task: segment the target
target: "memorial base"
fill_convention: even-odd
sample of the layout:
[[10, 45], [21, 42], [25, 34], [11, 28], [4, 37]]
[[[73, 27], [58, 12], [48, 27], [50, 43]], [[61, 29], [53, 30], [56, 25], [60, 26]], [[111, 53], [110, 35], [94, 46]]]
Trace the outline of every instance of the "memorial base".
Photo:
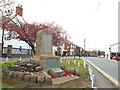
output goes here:
[[37, 63], [43, 67], [44, 69], [53, 68], [58, 68], [59, 66], [60, 61], [60, 57], [59, 56], [55, 56], [51, 55], [52, 56], [43, 55], [39, 57], [33, 57], [33, 60], [32, 58], [31, 62], [36, 63]]

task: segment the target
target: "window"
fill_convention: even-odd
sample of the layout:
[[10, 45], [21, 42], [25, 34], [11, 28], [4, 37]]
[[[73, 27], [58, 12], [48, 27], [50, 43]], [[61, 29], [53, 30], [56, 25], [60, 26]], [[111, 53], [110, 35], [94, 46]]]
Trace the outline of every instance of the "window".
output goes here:
[[72, 51], [70, 51], [70, 55], [72, 55]]
[[6, 54], [7, 52], [7, 48], [5, 48], [7, 47], [3, 48], [3, 54]]

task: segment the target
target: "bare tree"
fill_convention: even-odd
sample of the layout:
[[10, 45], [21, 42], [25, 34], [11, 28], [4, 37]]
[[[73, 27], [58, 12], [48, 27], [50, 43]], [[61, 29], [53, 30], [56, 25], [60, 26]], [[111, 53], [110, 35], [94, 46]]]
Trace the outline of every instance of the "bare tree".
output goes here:
[[[14, 17], [12, 15], [14, 11], [13, 6], [14, 8], [14, 2], [15, 4], [14, 0], [0, 0], [0, 27], [2, 27], [2, 23], [5, 22], [8, 17], [12, 19]], [[6, 18], [6, 19], [5, 20], [5, 18]]]
[[[5, 22], [9, 22], [8, 18], [11, 18], [12, 19], [13, 18], [12, 15], [14, 10], [13, 8], [14, 7], [14, 4], [15, 3], [14, 0], [0, 0], [0, 27], [2, 29], [2, 52], [3, 52], [3, 46], [4, 46], [3, 36], [4, 37], [4, 28], [3, 28], [3, 23], [5, 23]], [[12, 17], [12, 18], [11, 18]]]

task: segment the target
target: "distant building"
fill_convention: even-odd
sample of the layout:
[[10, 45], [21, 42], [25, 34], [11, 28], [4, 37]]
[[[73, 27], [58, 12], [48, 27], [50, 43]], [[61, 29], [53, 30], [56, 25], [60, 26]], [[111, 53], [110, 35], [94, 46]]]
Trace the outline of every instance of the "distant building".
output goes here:
[[120, 58], [120, 27], [118, 27], [118, 43], [117, 43], [110, 45], [109, 50], [109, 55], [108, 55], [111, 60], [114, 56], [119, 56]]
[[115, 56], [119, 56], [120, 58], [120, 43], [116, 43], [112, 45], [111, 45], [109, 49], [110, 55], [110, 59], [111, 59]]
[[63, 49], [63, 55], [64, 53], [63, 57], [66, 53], [67, 56], [80, 56], [81, 54], [82, 48], [69, 41], [66, 41], [63, 46], [64, 46]]

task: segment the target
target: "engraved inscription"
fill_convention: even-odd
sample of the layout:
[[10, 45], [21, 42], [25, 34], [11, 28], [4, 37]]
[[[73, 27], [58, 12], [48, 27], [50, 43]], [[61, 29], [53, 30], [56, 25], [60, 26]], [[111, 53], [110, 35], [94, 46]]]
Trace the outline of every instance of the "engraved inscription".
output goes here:
[[45, 35], [44, 33], [43, 38], [43, 52], [53, 52], [51, 51], [52, 43], [52, 37], [49, 35]]
[[59, 66], [59, 64], [57, 63], [59, 63], [58, 60], [59, 59], [53, 58], [49, 58], [47, 61], [47, 68], [58, 68]]

